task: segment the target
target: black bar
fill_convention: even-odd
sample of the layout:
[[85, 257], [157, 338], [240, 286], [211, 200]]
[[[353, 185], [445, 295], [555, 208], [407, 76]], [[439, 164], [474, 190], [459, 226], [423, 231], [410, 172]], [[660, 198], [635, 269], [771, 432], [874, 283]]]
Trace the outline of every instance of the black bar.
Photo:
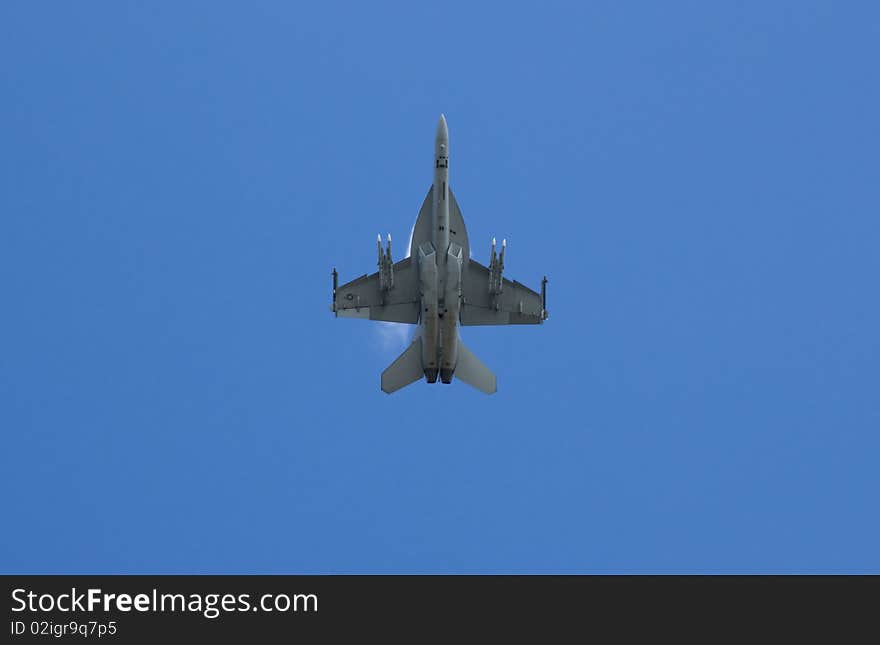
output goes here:
[[[839, 633], [864, 627], [876, 633], [874, 618], [880, 593], [879, 577], [807, 576], [363, 576], [5, 576], [9, 643], [48, 639], [59, 640], [54, 631], [66, 630], [60, 639], [82, 641], [82, 624], [93, 631], [86, 637], [105, 642], [185, 642], [219, 638], [241, 642], [295, 641], [301, 637], [326, 641], [341, 637], [378, 638], [396, 637], [415, 643], [441, 636], [467, 642], [479, 636], [497, 640], [531, 633], [542, 642], [591, 638], [611, 629], [618, 640], [629, 635], [674, 636], [690, 633], [712, 639], [733, 633], [745, 636], [789, 635], [827, 627]], [[64, 611], [72, 601], [72, 595], [80, 600], [74, 611]], [[90, 606], [90, 588], [97, 602]]]

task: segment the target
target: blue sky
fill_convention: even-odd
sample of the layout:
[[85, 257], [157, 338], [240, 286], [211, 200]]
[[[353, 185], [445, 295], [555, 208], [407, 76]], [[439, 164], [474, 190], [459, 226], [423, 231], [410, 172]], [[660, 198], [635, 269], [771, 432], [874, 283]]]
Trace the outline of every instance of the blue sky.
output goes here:
[[[54, 3], [5, 2], [0, 9], [0, 339], [0, 480], [6, 493], [0, 555], [2, 572], [295, 573], [879, 572], [880, 297], [880, 127], [880, 11], [874, 3], [822, 2], [541, 3], [500, 9], [487, 3]], [[550, 320], [543, 327], [465, 328], [464, 341], [499, 377], [499, 393], [489, 398], [462, 384], [412, 386], [390, 397], [379, 390], [379, 375], [404, 346], [396, 332], [359, 320], [334, 319], [329, 310], [331, 267], [347, 280], [375, 269], [375, 234], [405, 240], [431, 179], [433, 132], [440, 111], [447, 115], [451, 139], [451, 177], [477, 259], [486, 263], [491, 236], [509, 239], [506, 274], [536, 288], [548, 274]]]

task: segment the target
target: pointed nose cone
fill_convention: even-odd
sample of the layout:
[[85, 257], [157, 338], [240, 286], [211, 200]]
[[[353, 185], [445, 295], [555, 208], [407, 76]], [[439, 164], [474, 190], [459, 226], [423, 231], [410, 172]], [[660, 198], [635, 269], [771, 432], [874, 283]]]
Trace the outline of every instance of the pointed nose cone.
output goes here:
[[448, 131], [445, 116], [441, 113], [438, 123], [436, 136], [437, 140], [448, 141]]

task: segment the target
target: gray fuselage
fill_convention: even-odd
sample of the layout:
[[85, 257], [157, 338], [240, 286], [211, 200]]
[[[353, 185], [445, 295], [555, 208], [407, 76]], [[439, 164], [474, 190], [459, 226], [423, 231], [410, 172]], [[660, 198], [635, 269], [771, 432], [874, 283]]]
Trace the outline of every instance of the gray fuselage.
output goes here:
[[428, 382], [436, 382], [438, 373], [443, 383], [451, 382], [457, 361], [458, 351], [458, 323], [461, 300], [461, 278], [464, 258], [460, 244], [450, 243], [449, 157], [449, 138], [445, 117], [441, 115], [435, 138], [433, 195], [432, 204], [432, 237], [430, 242], [423, 243], [419, 248], [418, 259], [422, 303], [420, 314], [422, 345], [422, 362]]

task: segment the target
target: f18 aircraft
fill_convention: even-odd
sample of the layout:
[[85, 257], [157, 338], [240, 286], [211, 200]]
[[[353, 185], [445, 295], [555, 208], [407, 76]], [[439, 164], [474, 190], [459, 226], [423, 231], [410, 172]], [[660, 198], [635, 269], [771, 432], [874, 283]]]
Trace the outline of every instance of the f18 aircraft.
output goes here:
[[377, 239], [379, 271], [338, 287], [338, 272], [333, 268], [333, 312], [338, 316], [420, 325], [410, 346], [381, 374], [381, 389], [390, 394], [424, 377], [430, 383], [451, 383], [453, 376], [487, 394], [497, 392], [496, 376], [460, 341], [459, 326], [481, 325], [540, 324], [549, 317], [546, 307], [546, 275], [539, 294], [519, 283], [502, 277], [507, 240], [502, 241], [499, 254], [493, 238], [488, 268], [471, 258], [468, 236], [459, 206], [449, 186], [449, 140], [446, 118], [441, 113], [435, 137], [433, 182], [421, 207], [412, 233], [406, 257], [398, 262], [392, 260], [390, 233], [384, 249], [381, 236]]

